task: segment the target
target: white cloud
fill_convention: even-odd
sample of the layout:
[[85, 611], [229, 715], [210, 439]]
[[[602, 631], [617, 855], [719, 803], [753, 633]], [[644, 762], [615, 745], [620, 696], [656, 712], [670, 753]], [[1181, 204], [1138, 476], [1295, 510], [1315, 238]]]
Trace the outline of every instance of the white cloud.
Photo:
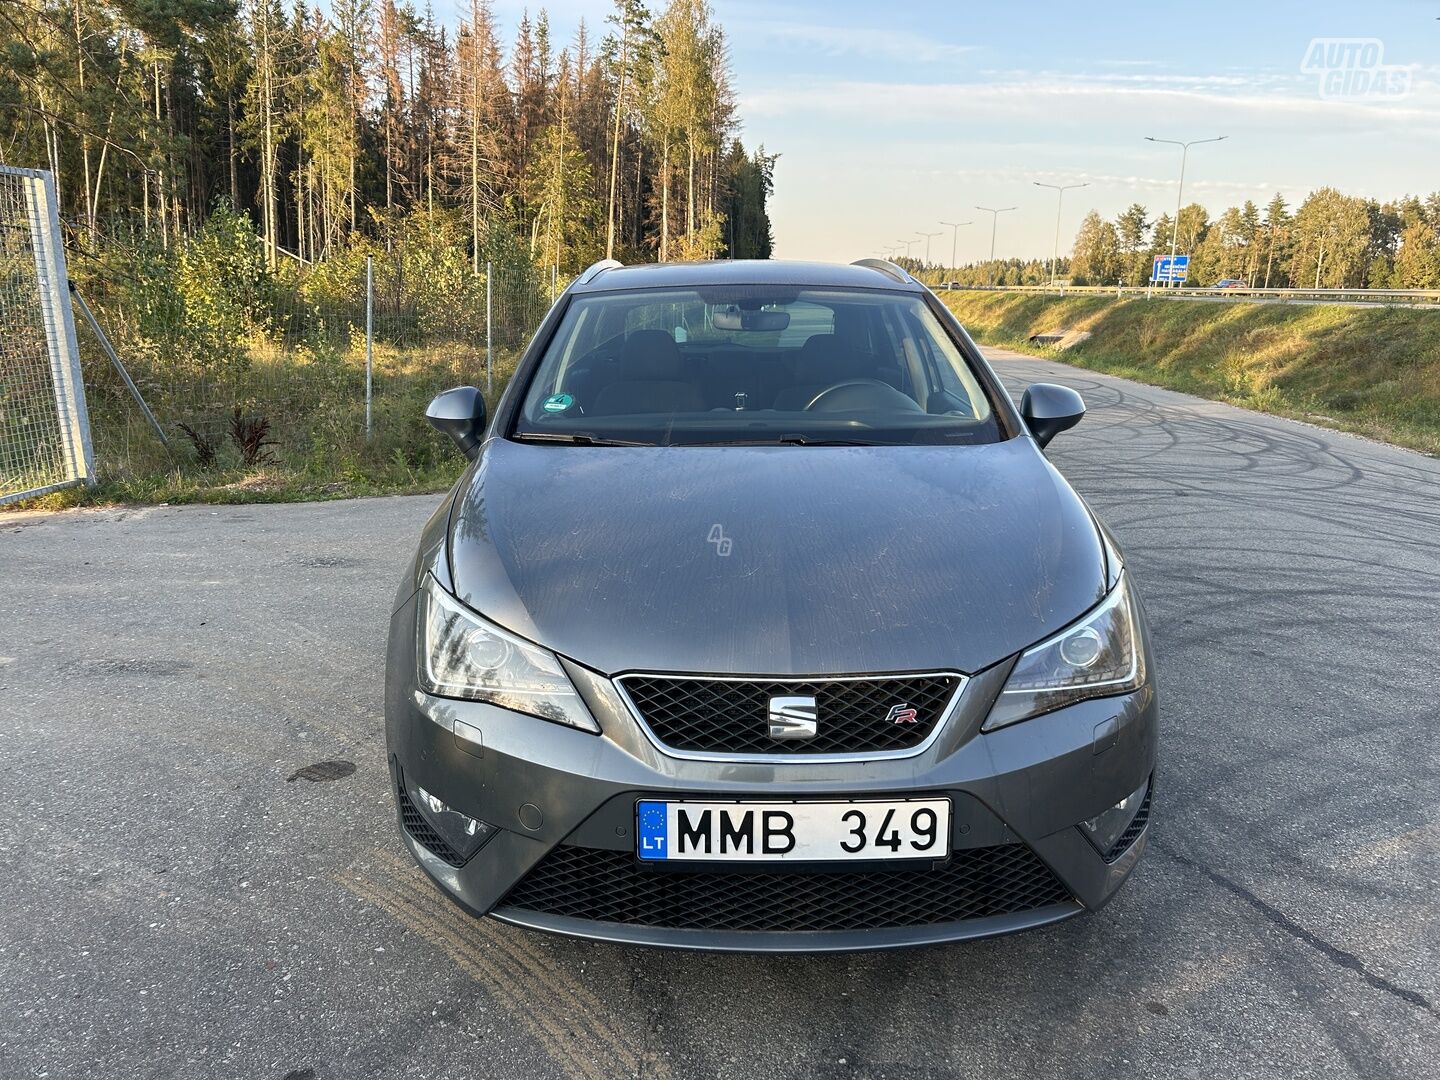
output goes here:
[[1102, 132], [1120, 124], [1133, 125], [1138, 135], [1168, 133], [1195, 128], [1199, 134], [1248, 132], [1267, 137], [1311, 133], [1331, 136], [1353, 131], [1388, 130], [1414, 137], [1423, 130], [1440, 134], [1440, 118], [1434, 84], [1419, 83], [1410, 98], [1381, 103], [1325, 99], [1294, 85], [1294, 80], [1267, 76], [1248, 78], [1224, 76], [1183, 77], [1178, 84], [1169, 77], [1076, 75], [1052, 72], [1015, 73], [986, 82], [909, 82], [793, 80], [745, 95], [741, 111], [749, 118], [821, 115], [843, 120], [852, 127], [869, 123], [891, 130], [913, 126], [982, 131], [1013, 123], [1044, 123], [1058, 137], [1080, 131]]
[[747, 47], [758, 52], [769, 46], [791, 51], [812, 53], [833, 57], [862, 57], [912, 63], [932, 64], [956, 60], [976, 50], [975, 46], [951, 43], [930, 35], [871, 27], [825, 25], [808, 22], [761, 19], [736, 22], [732, 31], [743, 38]]

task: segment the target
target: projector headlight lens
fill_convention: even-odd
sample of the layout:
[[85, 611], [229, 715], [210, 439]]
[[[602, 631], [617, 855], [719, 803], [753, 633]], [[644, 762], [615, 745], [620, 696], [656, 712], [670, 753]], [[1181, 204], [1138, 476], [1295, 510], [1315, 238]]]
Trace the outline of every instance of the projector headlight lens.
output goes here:
[[1067, 629], [1027, 650], [1019, 659], [982, 730], [991, 731], [1090, 698], [1110, 696], [1133, 691], [1144, 684], [1146, 676], [1143, 650], [1137, 637], [1138, 614], [1126, 575], [1122, 573], [1116, 585], [1099, 605]]
[[446, 592], [432, 576], [427, 576], [421, 591], [418, 630], [419, 681], [424, 691], [435, 696], [488, 702], [498, 706], [596, 733], [600, 731], [554, 654], [489, 623]]

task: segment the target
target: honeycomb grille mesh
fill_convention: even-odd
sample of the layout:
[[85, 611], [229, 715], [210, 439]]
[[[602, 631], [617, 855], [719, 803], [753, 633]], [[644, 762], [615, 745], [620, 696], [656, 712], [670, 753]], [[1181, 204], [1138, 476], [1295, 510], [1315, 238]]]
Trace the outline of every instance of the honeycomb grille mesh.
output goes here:
[[402, 777], [397, 786], [397, 797], [402, 823], [405, 829], [416, 841], [446, 862], [454, 866], [461, 866], [466, 860], [443, 838], [434, 830], [420, 813], [408, 795]]
[[1146, 793], [1134, 819], [1104, 857], [1107, 862], [1113, 862], [1132, 846], [1143, 831], [1149, 819], [1154, 786], [1152, 781], [1147, 788]]
[[563, 846], [553, 849], [509, 893], [500, 906], [570, 918], [669, 929], [800, 932], [916, 927], [1024, 912], [1074, 899], [1027, 845], [1013, 844], [957, 851], [941, 868], [832, 872], [720, 872], [657, 870], [639, 866], [630, 852]]
[[[911, 749], [923, 743], [935, 728], [962, 679], [953, 675], [923, 675], [808, 682], [752, 680], [687, 679], [659, 676], [626, 676], [618, 681], [657, 740], [674, 750], [710, 753], [801, 756], [817, 754], [870, 753]], [[768, 704], [771, 696], [812, 695], [816, 698], [817, 734], [811, 739], [775, 740], [769, 737]], [[889, 715], [896, 705], [915, 709], [914, 723], [896, 723]]]

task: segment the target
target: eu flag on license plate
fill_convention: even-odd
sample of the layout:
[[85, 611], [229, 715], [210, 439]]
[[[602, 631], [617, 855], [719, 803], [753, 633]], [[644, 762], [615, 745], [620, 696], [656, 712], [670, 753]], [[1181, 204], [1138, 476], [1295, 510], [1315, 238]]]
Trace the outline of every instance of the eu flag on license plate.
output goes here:
[[642, 859], [662, 860], [668, 857], [668, 819], [667, 806], [664, 802], [654, 801], [639, 801], [637, 809], [638, 856]]

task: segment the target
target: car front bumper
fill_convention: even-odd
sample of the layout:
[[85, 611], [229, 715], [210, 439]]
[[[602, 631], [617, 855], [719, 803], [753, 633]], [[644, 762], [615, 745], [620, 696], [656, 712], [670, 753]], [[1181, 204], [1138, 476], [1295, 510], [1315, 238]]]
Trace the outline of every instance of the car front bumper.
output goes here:
[[[565, 664], [603, 733], [593, 734], [481, 703], [434, 698], [419, 691], [415, 676], [414, 598], [394, 612], [387, 667], [387, 731], [394, 785], [404, 776], [450, 806], [495, 828], [492, 838], [462, 866], [451, 865], [423, 845], [401, 824], [401, 836], [421, 866], [450, 897], [471, 913], [554, 932], [612, 941], [717, 950], [830, 951], [897, 947], [996, 935], [1054, 922], [1104, 905], [1133, 870], [1147, 842], [1148, 823], [1122, 852], [1104, 858], [1077, 827], [1141, 787], [1154, 774], [1158, 711], [1152, 683], [1129, 695], [1087, 701], [989, 733], [979, 731], [1010, 669], [1006, 663], [973, 676], [939, 737], [917, 756], [864, 762], [707, 762], [670, 757], [651, 744], [606, 677]], [[603, 865], [616, 881], [663, 896], [666, 888], [645, 875], [667, 873], [634, 860], [635, 802], [641, 798], [818, 799], [940, 796], [952, 799], [951, 845], [953, 866], [1006, 867], [998, 873], [1024, 876], [1024, 889], [1041, 873], [1061, 888], [1036, 887], [1026, 895], [1037, 902], [995, 907], [976, 902], [955, 919], [872, 920], [861, 928], [747, 929], [732, 920], [701, 928], [645, 920], [575, 917], [573, 904], [535, 905], [532, 874], [546, 874], [553, 888], [555, 859]], [[787, 867], [725, 868], [730, 885], [745, 884], [737, 875], [820, 873], [841, 868]], [[890, 867], [875, 867], [852, 881], [904, 884]], [[848, 889], [850, 880], [819, 883]]]

